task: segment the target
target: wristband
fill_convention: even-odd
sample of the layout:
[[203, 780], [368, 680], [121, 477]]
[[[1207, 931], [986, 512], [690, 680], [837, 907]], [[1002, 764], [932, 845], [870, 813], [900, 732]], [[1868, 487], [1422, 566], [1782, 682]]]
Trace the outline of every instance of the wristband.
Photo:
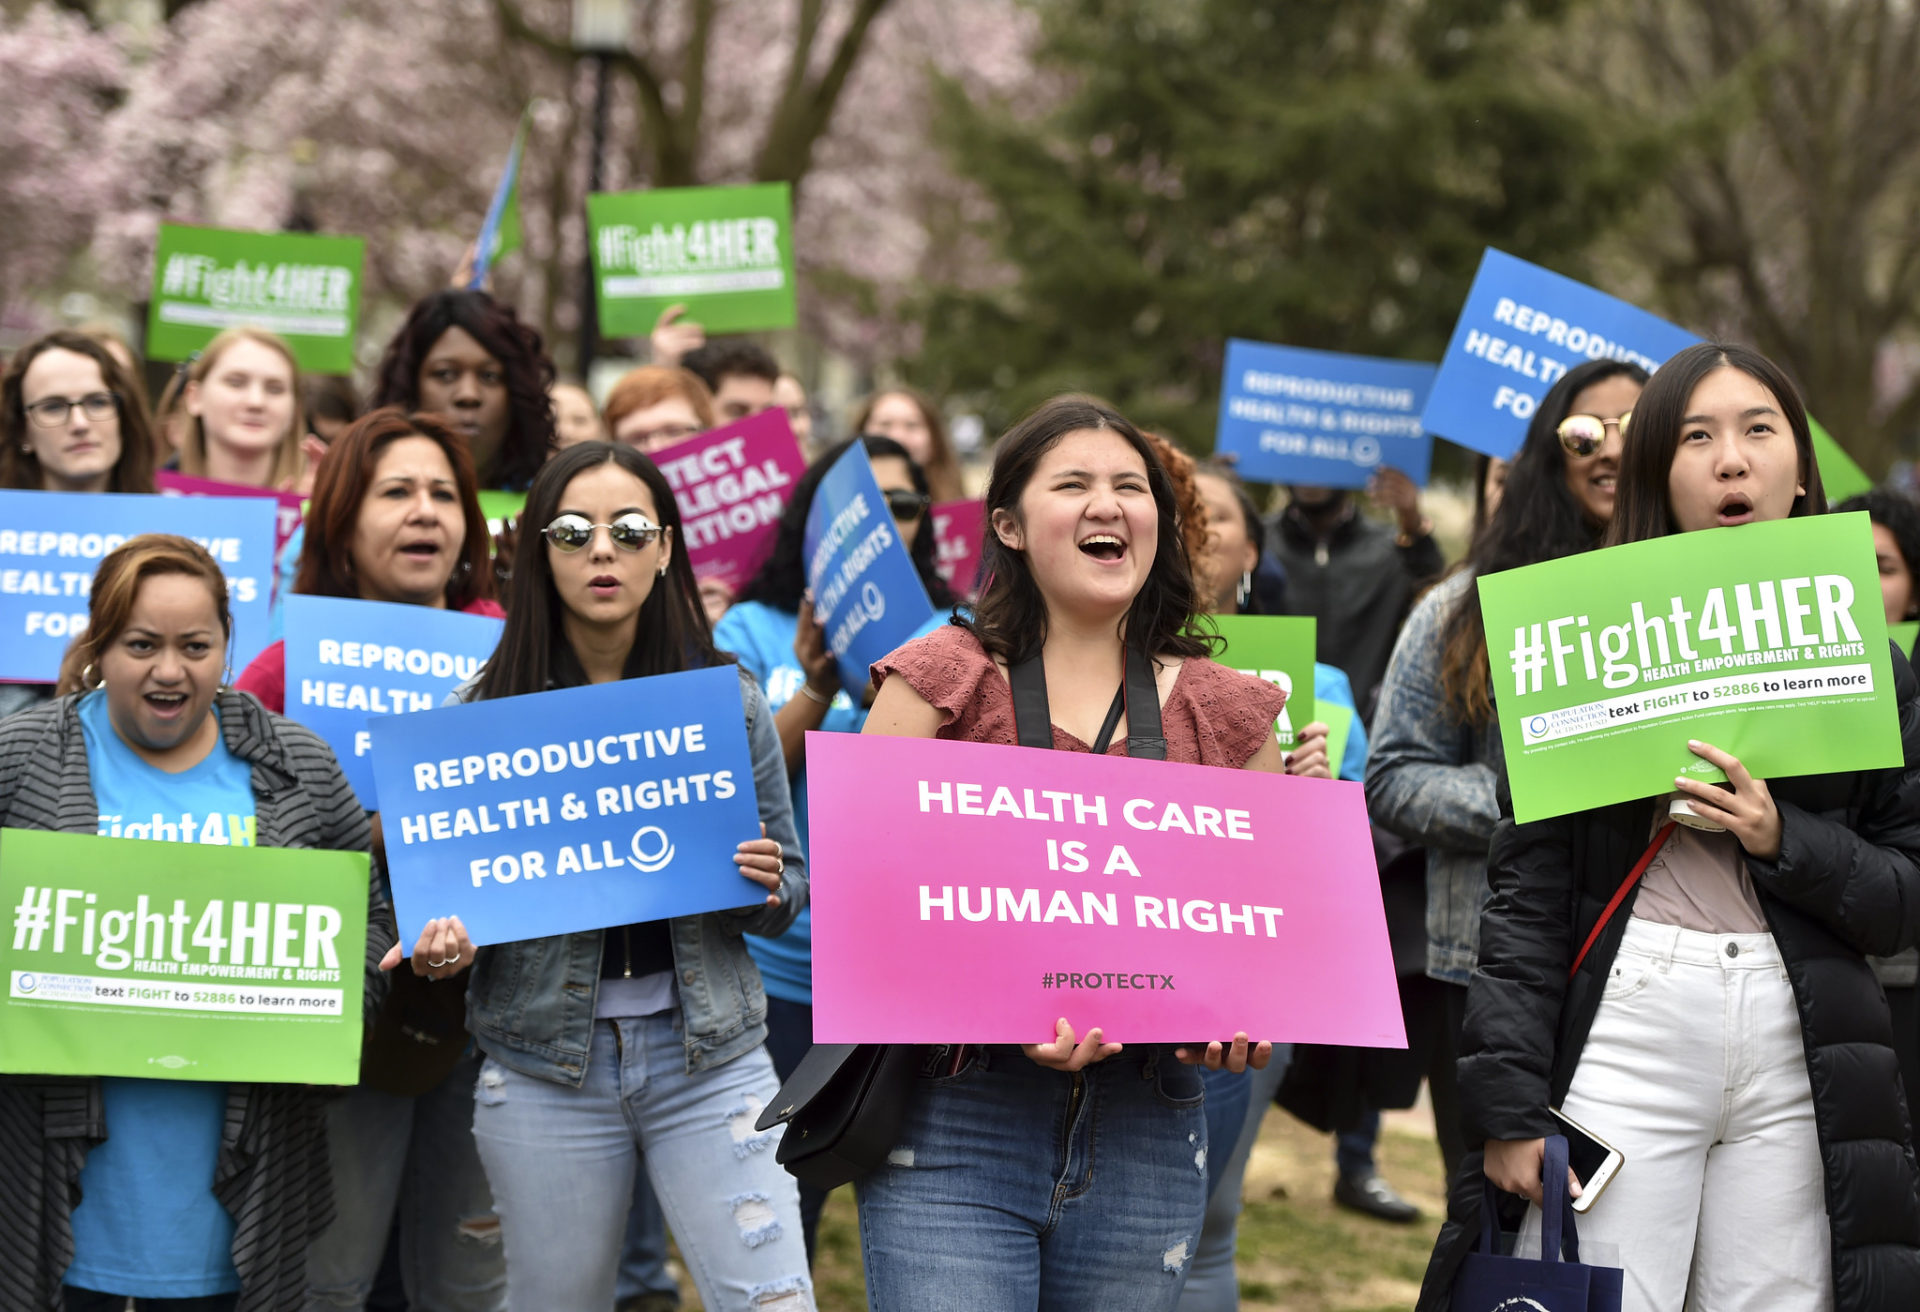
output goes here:
[[831, 695], [823, 695], [814, 690], [810, 684], [804, 682], [801, 686], [801, 692], [809, 699], [824, 707], [829, 707], [834, 699]]

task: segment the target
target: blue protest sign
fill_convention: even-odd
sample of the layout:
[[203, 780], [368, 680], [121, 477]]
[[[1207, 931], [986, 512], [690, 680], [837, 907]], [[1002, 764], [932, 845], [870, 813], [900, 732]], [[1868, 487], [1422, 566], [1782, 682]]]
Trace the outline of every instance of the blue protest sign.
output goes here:
[[0, 623], [0, 681], [53, 683], [68, 643], [87, 627], [90, 586], [101, 559], [131, 537], [150, 532], [187, 536], [207, 549], [227, 577], [233, 629], [228, 655], [233, 671], [243, 670], [268, 642], [268, 614], [274, 571], [276, 503], [270, 498], [185, 498], [169, 496], [0, 490]]
[[870, 665], [915, 635], [935, 612], [869, 464], [864, 448], [856, 441], [821, 479], [808, 515], [803, 544], [815, 614], [824, 627], [829, 647], [837, 659], [843, 684], [858, 703], [870, 681]]
[[515, 941], [765, 903], [766, 889], [740, 874], [732, 859], [739, 842], [759, 836], [759, 817], [737, 668], [729, 665], [374, 718], [369, 723], [390, 880], [402, 938], [410, 944], [430, 918], [458, 915], [478, 945]]
[[1700, 339], [1632, 305], [1561, 275], [1488, 247], [1457, 323], [1421, 420], [1427, 430], [1476, 451], [1504, 459], [1518, 451], [1538, 402], [1559, 378], [1585, 360], [1608, 358], [1635, 362], [1651, 373], [1675, 353]]
[[1363, 487], [1380, 467], [1396, 468], [1422, 487], [1428, 480], [1433, 442], [1418, 419], [1436, 370], [1434, 365], [1271, 345], [1239, 339], [1228, 339], [1215, 451], [1234, 454], [1237, 474], [1249, 481], [1347, 488]]
[[503, 620], [428, 607], [330, 597], [291, 595], [285, 601], [285, 708], [287, 716], [318, 732], [333, 749], [364, 807], [378, 810], [368, 723], [372, 716], [429, 710], [440, 707], [449, 693], [474, 675], [497, 647]]

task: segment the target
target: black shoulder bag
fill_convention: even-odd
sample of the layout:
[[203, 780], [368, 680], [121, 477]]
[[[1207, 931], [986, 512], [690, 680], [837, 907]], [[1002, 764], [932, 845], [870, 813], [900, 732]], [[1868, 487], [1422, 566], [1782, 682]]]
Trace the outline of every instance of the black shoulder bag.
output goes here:
[[[794, 1178], [827, 1191], [858, 1179], [875, 1169], [895, 1145], [921, 1055], [920, 1044], [814, 1044], [755, 1124], [762, 1132], [783, 1123], [787, 1126], [775, 1158]], [[1157, 686], [1151, 661], [1130, 648], [1125, 651], [1123, 679], [1092, 749], [1104, 756], [1124, 711], [1128, 726], [1127, 755], [1143, 759], [1166, 759]], [[1053, 732], [1043, 666], [1037, 654], [1009, 668], [1018, 745], [1051, 750]]]

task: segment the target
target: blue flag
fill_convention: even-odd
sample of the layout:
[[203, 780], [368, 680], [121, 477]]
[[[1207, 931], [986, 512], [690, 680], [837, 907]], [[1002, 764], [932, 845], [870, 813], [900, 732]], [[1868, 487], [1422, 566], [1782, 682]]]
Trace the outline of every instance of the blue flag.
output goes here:
[[519, 170], [531, 114], [531, 104], [521, 116], [502, 174], [491, 199], [476, 246], [473, 272], [468, 284], [469, 289], [480, 290], [494, 262], [521, 245], [521, 232], [518, 195]]

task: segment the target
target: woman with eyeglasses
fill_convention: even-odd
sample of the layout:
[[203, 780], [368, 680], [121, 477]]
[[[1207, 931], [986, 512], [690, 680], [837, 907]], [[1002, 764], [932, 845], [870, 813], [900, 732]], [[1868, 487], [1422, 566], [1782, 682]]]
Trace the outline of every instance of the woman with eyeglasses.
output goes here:
[[[1483, 1145], [1483, 1159], [1467, 1158], [1420, 1306], [1441, 1308], [1459, 1258], [1480, 1230], [1481, 1176], [1508, 1195], [1525, 1196], [1522, 1248], [1540, 1232], [1544, 1136], [1557, 1133], [1551, 1107], [1620, 1150], [1626, 1163], [1579, 1221], [1581, 1247], [1611, 1246], [1625, 1274], [1625, 1312], [1682, 1308], [1886, 1312], [1920, 1306], [1920, 1177], [1905, 1119], [1887, 1008], [1866, 956], [1897, 952], [1920, 938], [1920, 686], [1897, 649], [1890, 660], [1906, 765], [1760, 781], [1730, 754], [1705, 741], [1688, 746], [1727, 777], [1724, 788], [1682, 775], [1670, 794], [1519, 825], [1503, 816], [1491, 840], [1489, 898], [1469, 993], [1459, 1080], [1469, 1142]], [[1788, 376], [1755, 351], [1707, 343], [1684, 349], [1660, 367], [1636, 403], [1622, 453], [1610, 545], [1823, 513], [1825, 501], [1804, 406]]]
[[[803, 540], [806, 521], [821, 479], [853, 443], [843, 441], [822, 454], [795, 485], [768, 558], [715, 629], [715, 641], [760, 682], [778, 729], [800, 843], [807, 846], [805, 736], [808, 731], [859, 732], [868, 710], [847, 695], [808, 594]], [[811, 944], [810, 916], [804, 909], [784, 935], [748, 943], [768, 992], [768, 1048], [778, 1074], [784, 1081], [812, 1044]], [[934, 565], [934, 540], [925, 475], [897, 441], [870, 435], [860, 440], [893, 519], [937, 612], [950, 610], [955, 600]], [[826, 1193], [804, 1183], [800, 1188], [803, 1223], [810, 1262]]]
[[712, 394], [699, 376], [679, 367], [645, 365], [623, 374], [609, 393], [601, 418], [610, 440], [649, 454], [716, 426], [716, 413]]
[[[475, 1092], [474, 1132], [500, 1219], [512, 1309], [611, 1308], [635, 1174], [644, 1165], [708, 1309], [748, 1312], [786, 1297], [798, 1310], [813, 1307], [794, 1182], [773, 1160], [779, 1132], [758, 1132], [753, 1122], [779, 1089], [765, 1046], [765, 994], [742, 935], [777, 935], [791, 924], [807, 896], [778, 733], [756, 681], [743, 669], [739, 678], [763, 831], [740, 842], [735, 860], [742, 873], [769, 890], [763, 906], [489, 946], [475, 952], [456, 917], [405, 927], [415, 973], [445, 979], [471, 967], [467, 1023], [485, 1056]], [[559, 453], [535, 476], [524, 520], [544, 527], [519, 541], [500, 644], [481, 673], [455, 697], [482, 701], [729, 663], [715, 648], [679, 538], [680, 515], [666, 479], [645, 455], [619, 444], [582, 443]]]
[[[0, 1086], [0, 1307], [71, 1312], [188, 1309], [282, 1309], [301, 1305], [308, 1247], [336, 1208], [351, 1209], [359, 1200], [336, 1190], [327, 1159], [324, 1105], [330, 1091], [293, 1084], [9, 1075]], [[135, 535], [103, 558], [91, 584], [88, 627], [70, 654], [67, 695], [0, 723], [0, 827], [210, 846], [368, 851], [369, 825], [333, 753], [317, 736], [222, 684], [233, 627], [226, 579], [208, 551], [183, 536]], [[342, 945], [340, 966], [365, 971], [364, 1016], [377, 1010], [387, 982], [374, 967], [394, 940], [392, 914], [378, 873], [369, 881], [365, 957], [354, 961]], [[151, 888], [156, 905], [181, 905], [159, 884]], [[274, 880], [262, 867], [259, 897]]]
[[1374, 822], [1427, 850], [1427, 974], [1443, 987], [1436, 1005], [1443, 1019], [1439, 1033], [1414, 1038], [1435, 1043], [1432, 1088], [1440, 1150], [1450, 1177], [1465, 1154], [1453, 1071], [1487, 887], [1487, 848], [1499, 815], [1495, 789], [1504, 764], [1476, 577], [1584, 552], [1599, 546], [1613, 517], [1623, 429], [1648, 377], [1631, 363], [1603, 360], [1580, 364], [1556, 382], [1539, 404], [1506, 474], [1503, 493], [1461, 565], [1417, 603], [1396, 643], [1377, 703], [1366, 773], [1367, 808]]
[[[13, 355], [0, 382], [0, 488], [35, 491], [153, 493], [151, 423], [137, 387], [110, 349], [91, 335], [60, 329], [26, 345]], [[0, 683], [0, 717], [52, 698], [53, 684]]]
[[[471, 1135], [472, 1095], [479, 1064], [464, 1027], [464, 982], [437, 983], [409, 975], [397, 979], [363, 1046], [360, 1083], [328, 1105], [328, 1145], [335, 1181], [354, 1204], [340, 1208], [309, 1254], [308, 1308], [363, 1308], [375, 1283], [397, 1211], [400, 1278], [413, 1304], [455, 1312], [485, 1312], [503, 1305], [504, 1273], [499, 1246], [473, 1230], [489, 1223], [493, 1204]], [[318, 474], [293, 588], [296, 593], [413, 605], [500, 617], [487, 558], [487, 533], [464, 440], [434, 415], [411, 415], [389, 406], [361, 418], [336, 439]], [[256, 657], [234, 685], [277, 714], [285, 714], [286, 644], [277, 640]]]

